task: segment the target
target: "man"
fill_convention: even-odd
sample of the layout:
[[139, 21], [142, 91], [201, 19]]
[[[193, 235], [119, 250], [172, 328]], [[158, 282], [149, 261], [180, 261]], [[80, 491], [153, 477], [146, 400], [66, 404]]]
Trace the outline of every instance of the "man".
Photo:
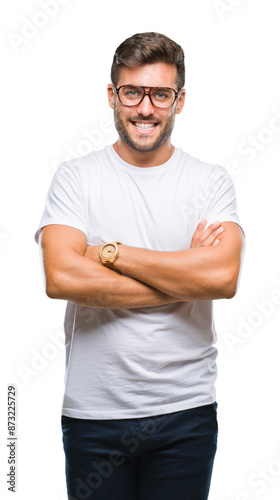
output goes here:
[[216, 336], [212, 313], [212, 299], [232, 298], [236, 292], [241, 263], [243, 236], [236, 210], [235, 194], [231, 180], [222, 167], [201, 162], [170, 143], [176, 115], [182, 112], [185, 100], [184, 79], [184, 55], [180, 46], [165, 36], [157, 33], [141, 33], [128, 38], [116, 49], [111, 72], [112, 83], [108, 85], [109, 106], [113, 109], [118, 138], [117, 143], [102, 150], [62, 164], [55, 175], [48, 194], [45, 210], [36, 234], [42, 253], [47, 296], [68, 301], [65, 320], [66, 348], [66, 373], [62, 417], [63, 442], [66, 459], [66, 476], [69, 499], [152, 500], [206, 500], [208, 495], [217, 441], [217, 420], [214, 382], [216, 378]]

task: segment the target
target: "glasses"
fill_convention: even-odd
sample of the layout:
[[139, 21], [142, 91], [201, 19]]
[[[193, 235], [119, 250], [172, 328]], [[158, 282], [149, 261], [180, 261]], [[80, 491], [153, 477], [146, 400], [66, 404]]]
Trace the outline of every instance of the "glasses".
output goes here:
[[150, 100], [151, 104], [158, 108], [166, 109], [171, 107], [175, 102], [180, 92], [168, 87], [149, 87], [148, 92], [144, 89], [148, 87], [139, 86], [127, 85], [123, 85], [115, 89], [115, 91], [118, 96], [119, 100], [122, 105], [131, 107], [139, 105], [143, 100], [146, 95], [148, 95]]

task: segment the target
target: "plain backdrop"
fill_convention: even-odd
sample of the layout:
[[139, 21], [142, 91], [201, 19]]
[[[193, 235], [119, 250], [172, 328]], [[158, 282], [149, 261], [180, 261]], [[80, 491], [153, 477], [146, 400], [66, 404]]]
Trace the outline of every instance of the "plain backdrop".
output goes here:
[[107, 105], [106, 85], [110, 82], [110, 68], [115, 48], [126, 38], [137, 32], [158, 31], [174, 39], [184, 48], [186, 60], [186, 102], [184, 112], [177, 116], [172, 142], [202, 160], [222, 165], [229, 171], [235, 185], [240, 218], [246, 234], [246, 252], [238, 293], [233, 299], [216, 301], [214, 306], [219, 349], [217, 391], [219, 427], [219, 441], [209, 500], [277, 500], [280, 490], [279, 330], [280, 308], [279, 220], [280, 86], [279, 53], [279, 2], [275, 0], [206, 0], [170, 2], [93, 1], [87, 0], [16, 0], [1, 5], [1, 174], [0, 197], [1, 327], [0, 427], [1, 437], [0, 458], [1, 498], [12, 498], [7, 489], [8, 456], [7, 439], [7, 385], [16, 385], [18, 394], [17, 431], [17, 499], [66, 500], [66, 493], [60, 415], [64, 385], [65, 363], [63, 329], [65, 302], [51, 300], [45, 295], [39, 259], [38, 247], [34, 241], [34, 234], [41, 217], [48, 188], [59, 163], [116, 141], [112, 112]]

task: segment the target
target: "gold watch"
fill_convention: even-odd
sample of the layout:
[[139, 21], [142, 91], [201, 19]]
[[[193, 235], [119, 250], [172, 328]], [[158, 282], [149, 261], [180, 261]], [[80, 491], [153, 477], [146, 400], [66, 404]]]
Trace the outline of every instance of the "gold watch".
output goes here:
[[120, 242], [113, 242], [109, 243], [105, 243], [102, 247], [100, 251], [100, 256], [102, 264], [107, 267], [114, 270], [118, 271], [117, 266], [116, 268], [115, 262], [119, 254], [119, 252], [118, 245], [122, 245], [121, 244]]

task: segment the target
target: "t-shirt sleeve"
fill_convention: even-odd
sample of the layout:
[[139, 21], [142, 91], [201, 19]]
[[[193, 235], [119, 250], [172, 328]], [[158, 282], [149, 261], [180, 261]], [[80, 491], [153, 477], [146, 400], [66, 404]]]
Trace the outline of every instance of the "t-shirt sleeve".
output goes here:
[[57, 224], [70, 226], [78, 229], [82, 231], [88, 236], [88, 223], [87, 204], [85, 194], [85, 188], [80, 167], [71, 162], [71, 164], [63, 163], [59, 166], [54, 176], [49, 189], [46, 200], [45, 207], [40, 223], [35, 234], [35, 241], [39, 243], [39, 236], [41, 231], [44, 226], [52, 224]]
[[201, 213], [201, 218], [207, 218], [207, 227], [212, 223], [218, 220], [222, 222], [225, 221], [231, 221], [237, 223], [241, 228], [244, 233], [237, 211], [237, 206], [235, 189], [231, 178], [225, 169], [220, 166], [213, 166], [213, 167], [204, 184], [203, 190], [204, 196], [204, 200]]

